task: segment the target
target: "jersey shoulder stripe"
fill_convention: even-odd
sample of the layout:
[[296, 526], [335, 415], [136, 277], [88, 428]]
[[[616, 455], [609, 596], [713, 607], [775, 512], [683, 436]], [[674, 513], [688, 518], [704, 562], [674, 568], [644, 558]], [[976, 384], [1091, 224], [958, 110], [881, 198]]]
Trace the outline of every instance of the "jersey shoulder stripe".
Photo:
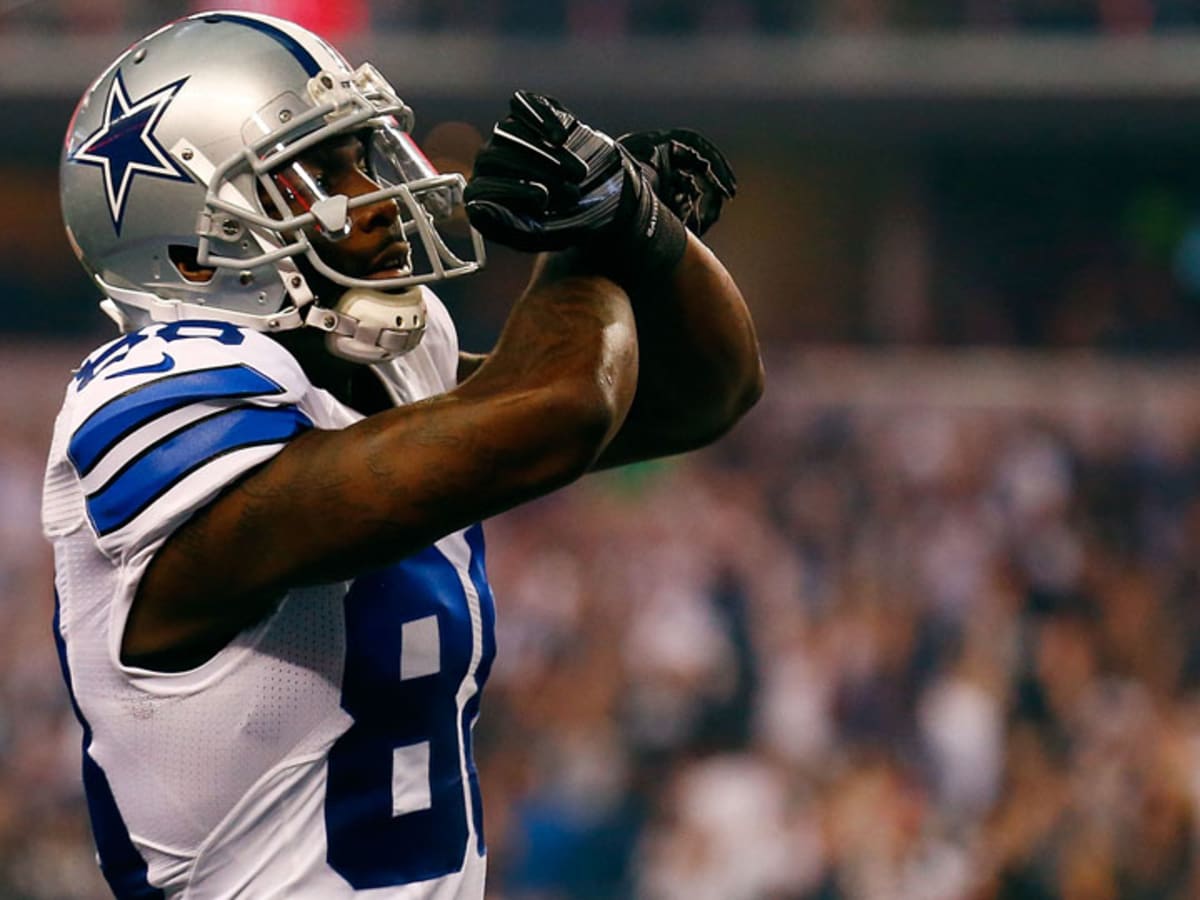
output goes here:
[[132, 520], [156, 499], [189, 474], [217, 458], [235, 451], [268, 444], [284, 443], [312, 426], [311, 420], [293, 405], [274, 407], [244, 406], [221, 410], [171, 434], [146, 448], [122, 468], [103, 486], [86, 497], [85, 504], [90, 519], [98, 534], [103, 535], [121, 528]]
[[93, 412], [73, 433], [68, 444], [67, 455], [81, 478], [88, 474], [102, 457], [120, 440], [138, 428], [172, 411], [202, 400], [232, 400], [255, 396], [283, 394], [284, 387], [252, 367], [240, 364], [186, 372], [149, 381], [113, 398]]

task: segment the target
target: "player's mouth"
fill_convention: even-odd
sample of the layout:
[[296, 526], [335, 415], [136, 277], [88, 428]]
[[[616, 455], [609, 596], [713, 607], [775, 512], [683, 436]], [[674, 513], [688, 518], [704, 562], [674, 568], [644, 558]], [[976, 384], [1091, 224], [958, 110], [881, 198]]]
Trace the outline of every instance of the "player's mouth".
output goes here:
[[401, 276], [407, 274], [410, 263], [410, 248], [407, 242], [397, 241], [388, 245], [372, 260], [367, 277], [371, 279], [381, 279]]

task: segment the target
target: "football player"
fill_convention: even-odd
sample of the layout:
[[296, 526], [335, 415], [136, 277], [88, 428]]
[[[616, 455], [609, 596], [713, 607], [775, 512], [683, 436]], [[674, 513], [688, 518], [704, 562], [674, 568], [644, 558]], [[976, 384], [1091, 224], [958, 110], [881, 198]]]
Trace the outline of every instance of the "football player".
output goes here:
[[[317, 36], [280, 19], [219, 11], [178, 20], [132, 45], [88, 88], [69, 127], [60, 169], [67, 235], [122, 334], [86, 357], [70, 381], [50, 449], [42, 520], [55, 552], [56, 632], [64, 676], [84, 732], [83, 777], [102, 871], [117, 897], [482, 898], [486, 846], [470, 735], [495, 649], [493, 600], [485, 572], [482, 519], [566, 484], [592, 469], [685, 450], [713, 441], [757, 399], [763, 379], [752, 323], [734, 281], [696, 236], [714, 222], [735, 184], [721, 153], [692, 131], [640, 133], [616, 141], [584, 124], [553, 99], [519, 91], [477, 158], [473, 181], [436, 173], [411, 139], [412, 112], [370, 64], [355, 68]], [[481, 236], [544, 255], [488, 355], [460, 354], [452, 321], [428, 284], [476, 272], [484, 257]]]

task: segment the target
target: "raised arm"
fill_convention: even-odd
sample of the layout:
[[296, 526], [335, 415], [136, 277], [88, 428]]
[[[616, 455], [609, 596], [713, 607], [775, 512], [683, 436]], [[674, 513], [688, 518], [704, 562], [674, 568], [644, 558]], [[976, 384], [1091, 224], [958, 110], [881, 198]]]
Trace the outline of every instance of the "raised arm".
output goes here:
[[400, 558], [453, 531], [570, 482], [590, 468], [618, 430], [632, 401], [638, 375], [635, 329], [625, 292], [605, 278], [570, 277], [536, 283], [516, 305], [495, 350], [471, 379], [449, 394], [371, 416], [343, 431], [307, 431], [179, 529], [163, 544], [143, 579], [126, 628], [122, 650], [125, 659], [204, 659], [241, 629], [262, 617], [288, 587], [343, 579]]
[[723, 200], [732, 196], [736, 185], [726, 160], [709, 141], [691, 131], [643, 132], [615, 141], [585, 125], [551, 99], [518, 92], [510, 116], [498, 124], [476, 163], [476, 176], [468, 190], [468, 212], [486, 235], [521, 249], [565, 249], [540, 256], [532, 279], [535, 286], [578, 274], [601, 274], [621, 284], [630, 296], [638, 331], [640, 371], [635, 400], [622, 428], [598, 460], [597, 466], [610, 466], [689, 450], [709, 443], [729, 429], [757, 400], [763, 388], [763, 371], [753, 323], [741, 293], [722, 263], [697, 237], [717, 220]]

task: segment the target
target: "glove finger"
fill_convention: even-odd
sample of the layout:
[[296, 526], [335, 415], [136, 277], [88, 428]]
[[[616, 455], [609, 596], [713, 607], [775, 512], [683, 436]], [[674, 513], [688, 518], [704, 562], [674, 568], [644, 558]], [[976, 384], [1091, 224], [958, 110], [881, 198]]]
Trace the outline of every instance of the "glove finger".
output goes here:
[[464, 189], [464, 200], [469, 207], [474, 202], [492, 204], [510, 210], [515, 213], [529, 215], [538, 215], [544, 212], [549, 204], [550, 192], [543, 184], [534, 181], [512, 178], [483, 176], [473, 178]]
[[505, 245], [524, 252], [536, 252], [560, 250], [572, 245], [578, 239], [569, 232], [544, 231], [541, 220], [515, 214], [504, 207], [486, 200], [476, 200], [466, 204], [467, 215], [473, 227], [488, 240]]
[[501, 142], [487, 147], [477, 155], [473, 167], [473, 176], [493, 176], [551, 184], [561, 181], [563, 177], [563, 166], [558, 160], [535, 153], [521, 146]]
[[558, 183], [550, 193], [546, 208], [550, 214], [555, 215], [578, 206], [583, 194], [579, 186], [571, 183]]
[[476, 171], [481, 174], [500, 173], [543, 175], [545, 181], [556, 181], [581, 182], [589, 173], [588, 165], [575, 151], [566, 145], [552, 147], [537, 138], [527, 139], [516, 129], [508, 130], [502, 122], [495, 126], [492, 138], [476, 159]]
[[495, 140], [524, 150], [531, 157], [544, 156], [543, 162], [548, 163], [552, 160], [558, 164], [561, 176], [569, 181], [581, 182], [588, 173], [587, 163], [579, 157], [576, 146], [582, 141], [585, 145], [592, 131], [586, 128], [578, 128], [576, 118], [552, 98], [519, 90], [512, 99], [513, 113], [494, 128]]
[[681, 171], [674, 174], [673, 185], [674, 189], [669, 205], [677, 213], [684, 224], [699, 236], [706, 226], [702, 211], [704, 190], [693, 173]]
[[723, 203], [726, 198], [721, 189], [715, 182], [703, 176], [687, 171], [678, 171], [676, 175], [675, 185], [676, 189], [671, 206], [685, 223], [697, 236], [701, 236], [719, 219]]
[[547, 153], [552, 153], [557, 149], [558, 145], [547, 140], [544, 132], [522, 119], [509, 115], [495, 123], [489, 143], [507, 143], [519, 142], [523, 144], [530, 144]]
[[552, 145], [562, 145], [575, 122], [575, 117], [553, 98], [532, 92], [521, 90], [515, 92], [510, 101], [511, 117]]
[[506, 168], [514, 173], [527, 173], [541, 175], [548, 182], [566, 181], [579, 182], [588, 175], [588, 167], [580, 157], [565, 146], [550, 147], [540, 140], [530, 141], [526, 140], [516, 133], [507, 131], [499, 123], [495, 129], [483, 163], [485, 169], [496, 163], [498, 168]]
[[476, 166], [464, 196], [489, 199], [522, 211], [537, 214], [562, 211], [578, 204], [583, 192], [579, 185], [564, 181], [553, 173], [538, 173], [527, 167], [489, 165], [485, 163]]
[[635, 132], [623, 135], [617, 141], [636, 158], [652, 167], [669, 183], [677, 177], [677, 170], [690, 170], [699, 172], [713, 184], [729, 199], [736, 195], [736, 179], [727, 159], [715, 145], [700, 133], [690, 129], [678, 129]]
[[483, 235], [486, 239], [521, 249], [526, 249], [523, 245], [530, 241], [533, 225], [528, 219], [515, 215], [504, 206], [485, 200], [472, 200], [465, 204], [466, 213], [472, 226]]
[[697, 169], [711, 176], [714, 183], [718, 185], [727, 198], [732, 198], [736, 193], [736, 179], [728, 160], [714, 144], [698, 132], [687, 129], [675, 129], [669, 132], [672, 163], [679, 167]]
[[624, 134], [618, 138], [618, 143], [627, 149], [634, 157], [643, 162], [651, 163], [656, 149], [670, 140], [669, 133], [664, 131], [641, 131]]

